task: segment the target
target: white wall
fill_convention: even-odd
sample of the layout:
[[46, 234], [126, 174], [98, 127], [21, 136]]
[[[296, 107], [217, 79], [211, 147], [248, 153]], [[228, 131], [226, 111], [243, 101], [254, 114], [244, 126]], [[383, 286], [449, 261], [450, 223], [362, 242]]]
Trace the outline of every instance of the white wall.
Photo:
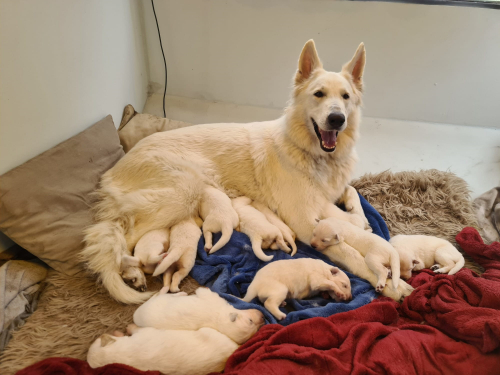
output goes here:
[[[141, 111], [146, 101], [149, 78], [143, 25], [142, 8], [139, 0], [43, 0], [0, 0], [0, 174], [5, 172], [78, 133], [107, 115], [112, 114], [115, 125], [119, 125], [124, 106], [129, 103]], [[0, 235], [0, 248], [9, 245]]]
[[[291, 80], [301, 48], [307, 39], [314, 38], [326, 69], [339, 70], [342, 64], [350, 58], [361, 41], [365, 42], [367, 53], [365, 112], [367, 116], [408, 120], [492, 127], [500, 127], [500, 11], [467, 7], [433, 6], [394, 3], [280, 0], [227, 1], [223, 0], [156, 0], [155, 4], [160, 25], [169, 71], [168, 94], [173, 95], [273, 108], [282, 108], [288, 99]], [[163, 84], [164, 74], [157, 33], [150, 2], [144, 1], [144, 10], [151, 81]]]

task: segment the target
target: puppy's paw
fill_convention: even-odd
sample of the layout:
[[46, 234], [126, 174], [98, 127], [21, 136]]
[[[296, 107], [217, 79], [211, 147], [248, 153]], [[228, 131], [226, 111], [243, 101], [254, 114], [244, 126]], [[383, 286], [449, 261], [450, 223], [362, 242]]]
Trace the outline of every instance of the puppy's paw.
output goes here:
[[176, 293], [180, 292], [180, 290], [178, 286], [171, 286], [170, 288], [170, 292], [172, 293]]
[[388, 268], [388, 271], [387, 278], [392, 278], [392, 269], [390, 268]]
[[376, 292], [381, 293], [386, 286], [386, 284], [382, 283], [378, 283], [375, 288]]
[[127, 325], [126, 331], [128, 335], [132, 335], [140, 328], [137, 325], [132, 323], [132, 324]]
[[430, 270], [434, 271], [434, 272], [440, 268], [440, 265], [438, 264], [436, 264], [430, 267]]
[[287, 305], [286, 301], [283, 301], [280, 305], [280, 307], [285, 307]]
[[118, 337], [123, 337], [126, 335], [123, 332], [116, 330], [114, 331], [113, 331], [112, 335]]
[[116, 341], [111, 335], [107, 334], [104, 334], [100, 337], [101, 341], [101, 347], [104, 347], [113, 343]]
[[274, 317], [278, 320], [279, 321], [280, 321], [286, 318], [286, 314], [284, 313], [282, 313]]
[[345, 208], [347, 212], [349, 212], [353, 211], [354, 207], [354, 205], [352, 203], [348, 202], [346, 203], [345, 204]]

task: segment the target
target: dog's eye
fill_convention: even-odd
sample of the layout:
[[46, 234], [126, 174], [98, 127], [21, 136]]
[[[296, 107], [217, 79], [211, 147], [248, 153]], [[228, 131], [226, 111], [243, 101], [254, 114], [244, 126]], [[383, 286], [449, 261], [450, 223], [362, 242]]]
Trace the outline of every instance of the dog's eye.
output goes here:
[[327, 239], [324, 239], [321, 241], [325, 243], [328, 242], [330, 241]]
[[324, 95], [324, 93], [322, 91], [318, 91], [314, 93], [314, 97], [315, 96], [319, 98], [323, 97]]
[[344, 99], [346, 100], [350, 98], [350, 97], [346, 92], [343, 96]]

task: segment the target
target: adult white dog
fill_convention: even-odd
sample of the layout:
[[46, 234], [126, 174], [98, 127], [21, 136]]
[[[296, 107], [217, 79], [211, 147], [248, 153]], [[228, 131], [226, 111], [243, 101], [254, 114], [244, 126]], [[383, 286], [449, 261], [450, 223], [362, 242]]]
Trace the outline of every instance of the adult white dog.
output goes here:
[[[187, 217], [197, 214], [204, 186], [211, 185], [224, 191], [230, 197], [245, 196], [266, 204], [294, 231], [300, 241], [309, 243], [317, 218], [336, 217], [361, 227], [365, 227], [365, 217], [345, 212], [335, 206], [335, 202], [342, 200], [357, 159], [354, 147], [358, 136], [365, 61], [365, 47], [361, 44], [350, 61], [344, 65], [340, 73], [325, 71], [317, 54], [314, 42], [310, 40], [305, 45], [300, 56], [291, 100], [282, 117], [273, 121], [245, 124], [218, 124], [200, 125], [154, 134], [142, 140], [102, 177], [99, 193], [100, 201], [96, 207], [98, 223], [87, 230], [86, 247], [81, 254], [91, 270], [98, 274], [104, 285], [115, 299], [128, 303], [141, 303], [152, 295], [138, 292], [128, 287], [119, 275], [119, 267], [122, 254], [128, 253], [143, 234], [154, 229], [168, 228]], [[327, 252], [331, 259], [375, 286], [378, 279], [367, 267], [361, 254], [355, 251], [334, 251]], [[401, 285], [394, 291], [391, 280], [381, 293], [399, 300], [409, 290]]]

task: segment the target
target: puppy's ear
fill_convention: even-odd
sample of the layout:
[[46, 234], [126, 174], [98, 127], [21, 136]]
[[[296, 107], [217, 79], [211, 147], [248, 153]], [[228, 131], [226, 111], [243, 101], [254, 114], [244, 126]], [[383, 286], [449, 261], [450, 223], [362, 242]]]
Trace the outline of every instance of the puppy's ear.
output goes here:
[[417, 260], [413, 260], [412, 263], [414, 265], [416, 265], [420, 262]]
[[336, 275], [339, 271], [340, 270], [336, 267], [332, 267], [330, 270], [332, 275]]
[[140, 267], [140, 261], [138, 258], [128, 255], [123, 255], [121, 261], [121, 268], [123, 269], [129, 267]]
[[320, 219], [319, 218], [315, 218], [315, 220], [318, 224], [320, 221]]
[[230, 313], [230, 320], [231, 322], [235, 322], [238, 316], [238, 313]]
[[295, 79], [295, 83], [298, 84], [302, 83], [310, 77], [313, 71], [319, 68], [322, 68], [322, 64], [319, 58], [316, 50], [314, 41], [311, 38], [304, 46], [299, 59], [298, 65], [298, 69], [296, 73]]
[[358, 47], [352, 59], [342, 67], [342, 72], [351, 76], [354, 84], [358, 90], [363, 91], [363, 76], [366, 59], [366, 54], [365, 50], [364, 43], [361, 43]]

